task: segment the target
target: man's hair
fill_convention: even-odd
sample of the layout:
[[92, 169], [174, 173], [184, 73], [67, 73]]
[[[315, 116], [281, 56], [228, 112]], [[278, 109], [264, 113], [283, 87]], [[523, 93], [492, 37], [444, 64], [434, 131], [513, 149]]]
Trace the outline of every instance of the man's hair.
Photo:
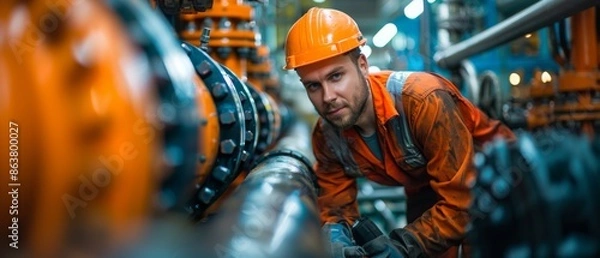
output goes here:
[[349, 57], [356, 66], [358, 63], [358, 58], [360, 57], [361, 53], [361, 51], [359, 47], [357, 47], [345, 53], [344, 54], [344, 55], [348, 55]]

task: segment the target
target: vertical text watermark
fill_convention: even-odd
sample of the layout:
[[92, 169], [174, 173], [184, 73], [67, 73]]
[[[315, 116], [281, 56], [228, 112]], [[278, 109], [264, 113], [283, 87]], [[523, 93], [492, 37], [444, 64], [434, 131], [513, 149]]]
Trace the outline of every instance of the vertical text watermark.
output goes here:
[[8, 212], [11, 218], [9, 227], [8, 228], [9, 248], [18, 249], [19, 237], [19, 222], [18, 218], [19, 212], [19, 189], [20, 185], [19, 176], [19, 125], [15, 122], [9, 121], [8, 125], [9, 129], [9, 163], [8, 174], [9, 178], [8, 185], [8, 194], [11, 200]]

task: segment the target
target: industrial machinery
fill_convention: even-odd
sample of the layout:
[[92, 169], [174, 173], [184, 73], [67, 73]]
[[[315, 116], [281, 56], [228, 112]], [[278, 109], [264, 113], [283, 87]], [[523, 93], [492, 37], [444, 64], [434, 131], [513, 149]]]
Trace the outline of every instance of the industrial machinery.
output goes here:
[[597, 257], [600, 253], [600, 225], [597, 218], [600, 211], [600, 191], [596, 184], [600, 181], [600, 141], [591, 142], [582, 136], [577, 136], [565, 130], [541, 130], [535, 133], [521, 132], [517, 142], [510, 143], [498, 141], [488, 147], [484, 152], [477, 154], [475, 164], [480, 172], [473, 187], [474, 199], [471, 207], [472, 221], [470, 231], [474, 257]]
[[[6, 118], [15, 132], [1, 144], [4, 156], [14, 155], [10, 162], [15, 175], [1, 189], [15, 194], [12, 199], [1, 199], [5, 207], [15, 207], [15, 212], [2, 215], [2, 225], [14, 232], [15, 250], [4, 244], [2, 254], [11, 257], [64, 256], [81, 255], [101, 257], [119, 255], [147, 257], [147, 250], [166, 252], [186, 252], [184, 236], [203, 233], [190, 230], [196, 220], [206, 218], [210, 212], [218, 212], [218, 201], [231, 187], [238, 176], [266, 163], [272, 171], [284, 174], [289, 170], [277, 166], [282, 162], [301, 171], [300, 178], [310, 174], [311, 164], [305, 161], [309, 153], [280, 149], [280, 153], [294, 153], [285, 159], [266, 157], [256, 160], [260, 154], [273, 148], [281, 137], [281, 121], [293, 121], [281, 118], [275, 105], [285, 105], [263, 91], [250, 87], [233, 69], [211, 57], [205, 46], [196, 46], [176, 38], [171, 25], [157, 9], [166, 3], [122, 0], [60, 2], [40, 0], [31, 2], [10, 1], [0, 8], [2, 26], [11, 25], [0, 31], [1, 115]], [[307, 189], [296, 211], [306, 215], [302, 227], [317, 227], [314, 186], [294, 183], [286, 194], [295, 194], [294, 189]], [[213, 4], [206, 1], [192, 1], [178, 7], [203, 12]], [[306, 142], [295, 142], [308, 136], [307, 130], [302, 130], [286, 143], [305, 147]], [[291, 231], [292, 235], [316, 241], [314, 237]], [[165, 237], [165, 231], [171, 238], [155, 243]]]
[[[8, 158], [8, 170], [0, 187], [9, 197], [0, 199], [1, 207], [10, 207], [0, 218], [9, 235], [0, 252], [6, 257], [73, 256], [116, 257], [204, 257], [326, 257], [328, 253], [321, 235], [317, 204], [318, 188], [313, 175], [309, 124], [298, 118], [282, 97], [282, 86], [275, 71], [272, 48], [262, 41], [254, 8], [268, 1], [214, 0], [118, 0], [94, 1], [8, 0], [0, 6], [0, 114], [8, 126], [1, 137], [0, 156]], [[493, 28], [471, 35], [466, 1], [439, 1], [437, 70], [446, 69], [468, 86], [472, 99], [492, 117], [502, 118], [507, 123], [533, 132], [520, 132], [516, 143], [497, 142], [475, 157], [479, 175], [472, 189], [474, 198], [472, 213], [476, 215], [469, 231], [475, 256], [598, 256], [600, 236], [596, 215], [600, 211], [595, 184], [600, 183], [600, 144], [580, 135], [594, 136], [600, 127], [600, 90], [598, 83], [598, 1], [541, 1], [512, 8], [497, 6], [510, 16]], [[541, 68], [531, 81], [510, 89], [516, 94], [509, 104], [502, 96], [503, 77], [468, 57], [547, 26], [559, 71], [546, 76]], [[385, 231], [404, 226], [405, 197], [401, 187], [389, 188], [359, 180], [358, 202], [362, 214], [370, 217]]]
[[[168, 32], [168, 27], [146, 8], [123, 1], [96, 2], [80, 1], [71, 4], [51, 1], [12, 1], [2, 5], [2, 24], [13, 24], [10, 30], [2, 30], [0, 69], [3, 82], [0, 86], [3, 100], [0, 113], [15, 125], [13, 169], [18, 172], [11, 180], [12, 185], [2, 184], [2, 191], [18, 193], [12, 200], [3, 197], [2, 202], [8, 208], [10, 201], [18, 201], [18, 211], [12, 214], [3, 213], [2, 222], [18, 227], [15, 241], [21, 249], [8, 252], [10, 246], [4, 245], [2, 253], [8, 256], [62, 256], [87, 253], [101, 256], [133, 243], [143, 231], [150, 214], [183, 211], [192, 187], [189, 183], [194, 177], [195, 151], [198, 141], [198, 112], [195, 100], [195, 87], [204, 87], [193, 73], [192, 64], [172, 38], [163, 38]], [[8, 157], [7, 139], [2, 141], [2, 152]]]
[[[501, 119], [513, 128], [525, 128], [532, 130], [550, 126], [569, 128], [574, 131], [592, 135], [598, 130], [598, 100], [599, 96], [597, 79], [598, 75], [598, 32], [596, 12], [599, 1], [540, 1], [529, 6], [522, 6], [523, 9], [499, 23], [463, 41], [447, 44], [433, 57], [440, 67], [452, 69], [463, 65], [467, 58], [534, 32], [544, 27], [550, 27], [549, 37], [540, 39], [551, 43], [554, 59], [561, 66], [559, 72], [553, 76], [551, 72], [540, 69], [531, 75], [531, 84], [515, 81], [510, 104], [503, 96], [498, 75], [489, 69], [481, 75], [479, 81], [475, 80], [477, 86], [477, 97], [473, 100], [490, 116]], [[465, 31], [441, 26], [442, 38], [458, 38]], [[559, 29], [556, 33], [555, 23], [559, 24]], [[466, 80], [474, 76], [462, 77]], [[516, 73], [515, 77], [524, 77]], [[570, 27], [566, 27], [567, 21]]]

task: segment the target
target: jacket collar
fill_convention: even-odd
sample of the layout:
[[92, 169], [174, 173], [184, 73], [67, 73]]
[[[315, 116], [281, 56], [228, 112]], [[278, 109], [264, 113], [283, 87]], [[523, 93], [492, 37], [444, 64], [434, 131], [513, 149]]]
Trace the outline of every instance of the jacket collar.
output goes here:
[[390, 119], [398, 114], [393, 101], [392, 97], [387, 90], [386, 86], [387, 80], [393, 71], [382, 71], [375, 73], [369, 74], [368, 80], [371, 86], [371, 91], [376, 119], [378, 125], [382, 126], [386, 124]]

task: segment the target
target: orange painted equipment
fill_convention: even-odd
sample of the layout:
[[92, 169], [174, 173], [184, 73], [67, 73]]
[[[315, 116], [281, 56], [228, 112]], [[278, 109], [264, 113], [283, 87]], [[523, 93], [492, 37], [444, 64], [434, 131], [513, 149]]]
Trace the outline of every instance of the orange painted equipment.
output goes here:
[[200, 117], [199, 143], [198, 154], [198, 159], [197, 179], [196, 183], [202, 184], [210, 173], [219, 152], [220, 131], [219, 127], [220, 127], [216, 105], [208, 89], [202, 80], [196, 75], [194, 79], [197, 86], [197, 97], [198, 113]]
[[529, 94], [518, 99], [530, 98], [531, 105], [528, 111], [527, 119], [528, 129], [535, 129], [555, 125], [570, 128], [592, 137], [596, 134], [597, 126], [600, 122], [600, 74], [599, 70], [598, 45], [596, 18], [596, 8], [591, 8], [574, 15], [571, 19], [572, 49], [572, 57], [559, 73], [558, 80], [542, 83], [540, 73], [536, 73], [529, 89]]
[[[376, 158], [355, 128], [345, 130], [341, 133], [347, 141], [353, 157], [363, 175], [368, 179], [384, 185], [402, 185], [405, 189], [409, 205], [409, 217], [411, 212], [416, 214], [405, 228], [415, 236], [429, 256], [436, 257], [452, 246], [460, 244], [464, 239], [469, 216], [467, 212], [471, 199], [468, 185], [476, 173], [473, 163], [475, 149], [499, 136], [509, 139], [515, 139], [513, 133], [498, 121], [492, 120], [460, 94], [459, 90], [451, 83], [445, 79], [428, 73], [413, 73], [408, 77], [402, 92], [402, 104], [414, 142], [421, 151], [427, 161], [425, 166], [416, 168], [407, 164], [390, 122], [398, 114], [393, 101], [385, 87], [390, 71], [386, 71], [369, 75], [368, 80], [370, 84], [377, 125], [376, 129], [383, 156], [383, 162]], [[317, 161], [315, 167], [321, 192], [318, 201], [323, 223], [345, 221], [351, 224], [360, 217], [357, 205], [357, 184], [354, 178], [346, 175], [343, 168], [335, 154], [331, 152], [321, 131], [316, 129], [313, 133], [312, 141], [314, 154]], [[324, 122], [320, 119], [316, 128], [320, 128]]]
[[345, 53], [357, 47], [364, 45], [366, 41], [359, 29], [355, 21], [348, 15], [340, 11], [332, 9], [313, 7], [297, 21], [292, 26], [288, 32], [286, 40], [286, 65], [283, 69], [294, 69], [298, 67], [314, 63], [331, 57]]
[[241, 0], [215, 0], [213, 4], [212, 8], [202, 12], [180, 15], [181, 25], [177, 28], [180, 38], [196, 46], [200, 46], [200, 40], [204, 28], [210, 29], [210, 38], [208, 43], [209, 53], [215, 60], [232, 70], [242, 81], [246, 81], [247, 65], [247, 61], [250, 49], [257, 46], [256, 33], [253, 27], [254, 11], [252, 7]]
[[[153, 93], [144, 89], [151, 81], [130, 76], [148, 73], [148, 66], [138, 62], [140, 50], [132, 43], [115, 16], [99, 2], [83, 0], [74, 2], [54, 1], [30, 1], [13, 5], [4, 3], [0, 8], [0, 24], [10, 25], [11, 30], [0, 29], [0, 58], [0, 93], [7, 101], [1, 101], [0, 113], [19, 126], [19, 174], [16, 181], [20, 183], [18, 220], [20, 233], [18, 257], [55, 257], [99, 255], [127, 246], [141, 234], [141, 230], [152, 208], [160, 160], [158, 150], [161, 143], [153, 122], [145, 112], [156, 107]], [[3, 134], [2, 150], [8, 150], [8, 141]], [[8, 198], [1, 198], [3, 207], [9, 207]], [[3, 213], [2, 222], [8, 221], [8, 213]], [[40, 21], [57, 22], [43, 25]], [[2, 250], [3, 255], [12, 256]]]

